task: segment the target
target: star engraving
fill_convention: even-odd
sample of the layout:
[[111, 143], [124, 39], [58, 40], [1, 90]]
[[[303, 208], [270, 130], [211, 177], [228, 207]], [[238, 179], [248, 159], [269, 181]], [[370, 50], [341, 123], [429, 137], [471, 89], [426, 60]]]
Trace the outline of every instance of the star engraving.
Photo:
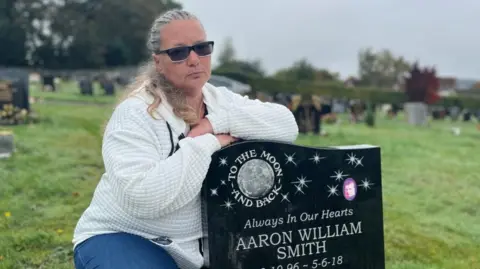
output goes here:
[[225, 180], [221, 180], [221, 183], [219, 184], [223, 185], [227, 185]]
[[359, 160], [357, 157], [355, 167], [360, 166], [358, 165], [363, 166], [362, 161], [364, 157], [361, 157]]
[[211, 196], [218, 196], [218, 188], [213, 189], [209, 190], [211, 191]]
[[361, 184], [359, 184], [359, 186], [364, 188], [364, 190], [370, 189], [372, 185], [375, 185], [367, 179], [364, 180], [363, 179]]
[[289, 199], [288, 198], [289, 193], [285, 193], [287, 194], [281, 194], [282, 198], [281, 202], [286, 201], [291, 203]]
[[222, 206], [226, 208], [228, 209], [226, 210], [229, 210], [233, 208], [233, 205], [236, 205], [228, 199], [228, 200], [224, 202], [225, 203], [220, 206]]
[[329, 193], [328, 197], [332, 196], [333, 195], [339, 196], [338, 191], [337, 189], [338, 185], [334, 186], [333, 185], [331, 186], [327, 186], [328, 188], [328, 193]]
[[335, 175], [329, 177], [331, 178], [335, 178], [335, 181], [340, 181], [344, 179], [344, 177], [346, 177], [349, 175], [347, 174], [343, 174], [343, 172], [339, 170], [335, 172]]
[[356, 154], [350, 153], [352, 154], [347, 154], [348, 158], [345, 160], [348, 161], [348, 164], [353, 165], [356, 167], [359, 166], [363, 166], [363, 165], [362, 161], [364, 157], [358, 158], [354, 155]]
[[356, 156], [353, 153], [349, 154], [351, 155], [347, 154], [348, 158], [345, 160], [348, 161], [348, 164], [356, 164], [357, 160]]
[[305, 193], [303, 191], [302, 186], [301, 188], [298, 184], [296, 187], [296, 191], [295, 194], [297, 194], [299, 192], [305, 195]]
[[220, 158], [219, 165], [220, 166], [224, 166], [228, 165], [227, 158], [227, 157], [223, 158]]
[[307, 180], [305, 179], [307, 178], [302, 175], [299, 179], [297, 176], [297, 181], [291, 182], [291, 184], [299, 184], [297, 185], [301, 188], [305, 187], [309, 188], [308, 187], [307, 183], [311, 182], [311, 180]]
[[297, 164], [295, 162], [294, 157], [295, 153], [291, 154], [293, 155], [289, 155], [285, 154], [286, 158], [286, 160], [285, 164], [292, 163], [296, 166]]
[[320, 163], [321, 160], [327, 158], [325, 157], [319, 157], [321, 156], [317, 154], [319, 153], [315, 153], [315, 154], [312, 158], [308, 159], [314, 161], [312, 162], [316, 164]]

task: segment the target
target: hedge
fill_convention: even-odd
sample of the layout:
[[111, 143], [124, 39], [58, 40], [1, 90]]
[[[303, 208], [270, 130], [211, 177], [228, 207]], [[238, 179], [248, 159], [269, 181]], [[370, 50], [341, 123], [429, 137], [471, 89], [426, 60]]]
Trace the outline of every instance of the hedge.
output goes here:
[[[240, 73], [217, 72], [216, 75], [225, 76], [243, 83], [249, 84], [252, 88], [253, 92], [262, 92], [270, 94], [281, 93], [300, 94], [308, 98], [309, 96], [314, 95], [327, 96], [337, 98], [342, 98], [357, 99], [375, 104], [389, 103], [402, 104], [407, 101], [405, 93], [402, 91], [396, 92], [368, 87], [359, 87], [349, 88], [338, 82], [329, 82], [315, 83], [300, 81], [288, 81], [271, 78], [249, 77]], [[457, 96], [455, 97], [442, 97], [435, 105], [448, 107], [459, 103], [463, 108], [480, 109], [480, 98], [474, 97]]]

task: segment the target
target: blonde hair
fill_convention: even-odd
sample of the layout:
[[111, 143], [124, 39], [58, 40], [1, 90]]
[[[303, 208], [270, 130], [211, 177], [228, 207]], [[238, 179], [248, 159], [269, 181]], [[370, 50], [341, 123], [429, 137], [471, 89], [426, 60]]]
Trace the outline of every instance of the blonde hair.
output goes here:
[[[163, 93], [167, 100], [166, 101], [172, 106], [174, 114], [178, 117], [183, 119], [186, 123], [191, 125], [198, 122], [199, 116], [195, 110], [186, 103], [186, 99], [183, 90], [175, 87], [165, 78], [165, 76], [157, 71], [153, 59], [151, 59], [139, 69], [139, 72], [132, 83], [127, 86], [123, 95], [120, 100], [121, 102], [135, 94], [135, 91], [143, 87], [146, 92], [151, 95], [154, 99], [153, 103], [148, 106], [148, 113], [154, 117], [153, 114], [160, 104], [162, 100], [159, 91]], [[180, 10], [170, 10], [155, 19], [149, 32], [147, 46], [151, 54], [160, 49], [161, 45], [161, 32], [163, 27], [173, 21], [178, 20], [199, 20], [196, 16], [186, 11]]]

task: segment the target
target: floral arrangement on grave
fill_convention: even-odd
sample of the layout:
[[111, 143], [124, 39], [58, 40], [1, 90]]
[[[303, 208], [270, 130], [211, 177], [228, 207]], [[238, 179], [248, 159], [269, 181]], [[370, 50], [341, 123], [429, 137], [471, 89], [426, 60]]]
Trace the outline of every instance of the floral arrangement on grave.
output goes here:
[[440, 97], [438, 94], [439, 84], [439, 80], [436, 75], [436, 71], [435, 68], [426, 68], [420, 69], [417, 63], [415, 63], [407, 78], [405, 78], [405, 92], [407, 96], [407, 102], [419, 102], [427, 104], [433, 104], [439, 101]]
[[37, 121], [36, 116], [32, 112], [22, 108], [18, 107], [13, 104], [13, 94], [12, 83], [9, 81], [0, 81], [0, 125], [13, 125], [20, 124], [33, 123]]
[[35, 122], [35, 117], [34, 117], [25, 109], [20, 109], [19, 107], [15, 107], [11, 104], [4, 104], [2, 110], [0, 110], [0, 125], [19, 124], [31, 123]]
[[338, 119], [336, 114], [334, 113], [328, 113], [330, 114], [326, 114], [322, 116], [322, 120], [327, 124], [332, 124], [336, 123]]

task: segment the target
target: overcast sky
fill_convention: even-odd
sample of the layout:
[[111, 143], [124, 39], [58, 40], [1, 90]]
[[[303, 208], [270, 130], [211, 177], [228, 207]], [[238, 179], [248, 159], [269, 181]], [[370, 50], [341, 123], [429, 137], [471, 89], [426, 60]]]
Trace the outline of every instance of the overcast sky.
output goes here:
[[444, 76], [451, 75], [467, 79], [480, 79], [480, 0], [304, 0], [180, 0], [185, 9], [199, 16], [206, 28], [209, 38], [216, 41], [217, 53], [221, 48], [222, 43], [228, 35], [233, 38], [238, 57], [251, 59], [260, 58], [264, 67], [269, 73], [292, 64], [296, 60], [305, 57], [315, 66], [329, 69], [341, 73], [343, 77], [357, 74], [357, 53], [360, 48], [370, 46], [376, 49], [386, 48], [411, 60], [418, 59], [423, 65], [436, 65], [440, 75]]

